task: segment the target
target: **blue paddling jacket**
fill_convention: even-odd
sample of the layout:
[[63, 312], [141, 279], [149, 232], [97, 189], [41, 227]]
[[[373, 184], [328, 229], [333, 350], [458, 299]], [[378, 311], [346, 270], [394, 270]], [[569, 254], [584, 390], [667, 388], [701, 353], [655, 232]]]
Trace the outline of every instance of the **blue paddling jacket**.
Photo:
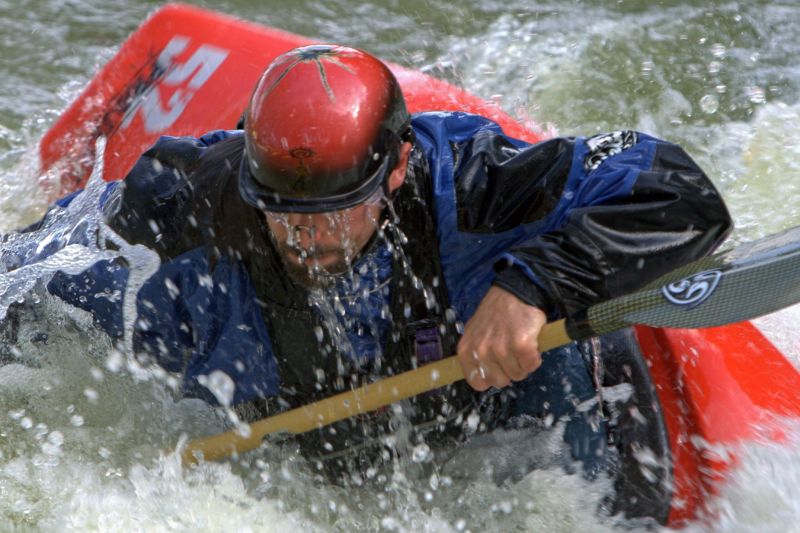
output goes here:
[[[533, 145], [505, 136], [498, 125], [483, 117], [461, 113], [435, 112], [414, 115], [412, 125], [416, 136], [406, 179], [386, 211], [384, 223], [347, 275], [320, 293], [297, 286], [285, 275], [268, 232], [264, 216], [239, 198], [237, 172], [244, 148], [241, 131], [216, 131], [199, 138], [163, 137], [143, 155], [119, 187], [120, 207], [107, 223], [126, 240], [147, 245], [158, 252], [162, 265], [138, 292], [134, 344], [136, 351], [171, 371], [182, 373], [185, 393], [234, 405], [259, 405], [258, 414], [302, 404], [454, 353], [460, 330], [493, 283], [557, 318], [639, 287], [681, 264], [702, 256], [720, 244], [731, 228], [731, 219], [715, 186], [681, 148], [641, 133], [624, 131], [584, 138], [556, 138]], [[52, 293], [93, 313], [99, 326], [113, 336], [122, 336], [122, 302], [91, 296], [125, 289], [128, 273], [125, 263], [104, 261], [78, 276], [57, 274], [48, 285]], [[463, 413], [475, 400], [470, 390], [462, 383], [423, 397], [415, 409], [419, 419], [434, 424], [463, 420]], [[229, 375], [235, 386], [231, 398], [221, 398], [206, 386], [216, 371]]]

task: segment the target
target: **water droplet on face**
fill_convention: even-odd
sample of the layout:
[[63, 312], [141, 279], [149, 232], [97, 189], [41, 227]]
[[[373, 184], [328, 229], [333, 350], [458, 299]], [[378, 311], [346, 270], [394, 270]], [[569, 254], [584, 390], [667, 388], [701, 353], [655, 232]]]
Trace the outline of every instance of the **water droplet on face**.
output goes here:
[[719, 106], [719, 101], [717, 97], [713, 94], [709, 94], [702, 97], [700, 101], [700, 106], [702, 111], [707, 114], [714, 114], [718, 110]]

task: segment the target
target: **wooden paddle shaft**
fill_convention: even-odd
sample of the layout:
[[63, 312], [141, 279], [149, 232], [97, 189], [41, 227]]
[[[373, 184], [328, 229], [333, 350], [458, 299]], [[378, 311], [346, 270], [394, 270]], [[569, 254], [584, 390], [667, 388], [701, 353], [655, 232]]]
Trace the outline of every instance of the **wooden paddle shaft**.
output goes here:
[[[360, 414], [367, 413], [401, 400], [451, 384], [464, 378], [457, 356], [452, 356], [392, 377], [260, 420], [251, 424], [248, 432], [236, 430], [197, 439], [188, 443], [182, 453], [183, 464], [196, 463], [200, 457], [207, 461], [214, 461], [257, 448], [267, 435], [278, 432], [303, 433]], [[544, 352], [570, 342], [563, 319], [544, 326], [538, 338], [539, 351]]]

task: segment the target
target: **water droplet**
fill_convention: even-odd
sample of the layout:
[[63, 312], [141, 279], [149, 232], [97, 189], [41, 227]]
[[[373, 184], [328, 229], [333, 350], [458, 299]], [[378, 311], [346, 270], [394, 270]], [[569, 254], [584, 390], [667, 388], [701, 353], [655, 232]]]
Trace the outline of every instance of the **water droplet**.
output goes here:
[[54, 446], [59, 447], [64, 444], [64, 435], [59, 431], [55, 430], [50, 432], [47, 438], [47, 442]]
[[715, 95], [711, 94], [707, 94], [700, 99], [700, 106], [702, 111], [707, 114], [714, 114], [718, 110], [719, 106], [719, 100]]
[[86, 388], [84, 391], [84, 396], [92, 403], [96, 403], [98, 399], [98, 394], [95, 390], [90, 388]]
[[431, 452], [430, 448], [427, 444], [423, 443], [414, 447], [412, 454], [412, 461], [416, 463], [421, 463], [428, 462], [431, 458]]
[[750, 86], [745, 89], [746, 94], [751, 103], [758, 104], [762, 104], [766, 102], [766, 94], [764, 89], [760, 87], [756, 86]]
[[105, 365], [106, 369], [113, 373], [119, 372], [123, 365], [123, 357], [121, 353], [116, 350], [112, 350], [108, 356], [106, 360]]
[[70, 419], [70, 424], [76, 427], [81, 427], [84, 423], [84, 418], [80, 415], [74, 414]]
[[207, 375], [202, 375], [198, 377], [198, 382], [210, 390], [220, 404], [226, 407], [230, 406], [233, 398], [235, 387], [234, 381], [226, 373], [219, 370], [215, 370]]
[[711, 45], [710, 49], [713, 56], [717, 58], [721, 59], [725, 57], [727, 52], [726, 48], [723, 44], [719, 43], [714, 43], [716, 44]]
[[250, 425], [251, 424], [243, 423], [236, 423], [236, 433], [240, 436], [244, 438], [249, 438], [252, 433], [252, 429]]
[[468, 416], [466, 420], [466, 427], [465, 429], [467, 433], [474, 433], [478, 428], [480, 421], [480, 417], [477, 413], [473, 411]]

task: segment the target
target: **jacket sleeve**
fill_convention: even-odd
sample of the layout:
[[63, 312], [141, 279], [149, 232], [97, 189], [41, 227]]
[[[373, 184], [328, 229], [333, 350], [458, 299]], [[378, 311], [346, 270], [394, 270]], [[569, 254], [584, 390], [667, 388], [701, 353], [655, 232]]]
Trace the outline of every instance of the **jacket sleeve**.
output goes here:
[[142, 244], [156, 251], [163, 260], [170, 260], [203, 243], [203, 230], [209, 223], [207, 211], [199, 210], [193, 194], [194, 187], [189, 178], [211, 146], [238, 133], [226, 130], [218, 130], [206, 134], [199, 138], [163, 136], [140, 157], [122, 184], [122, 197], [116, 212], [108, 220], [108, 224], [128, 242]]
[[495, 133], [483, 132], [457, 149], [461, 157], [456, 181], [459, 227], [464, 232], [501, 232], [523, 224], [530, 229], [526, 239], [504, 254], [496, 266], [495, 284], [508, 290], [530, 304], [542, 308], [552, 317], [570, 315], [595, 303], [636, 289], [679, 266], [709, 253], [724, 240], [733, 225], [719, 192], [697, 164], [679, 147], [637, 132], [621, 131], [585, 139], [561, 138], [526, 147]]
[[[163, 265], [198, 245], [197, 238], [202, 225], [193, 216], [194, 211], [191, 200], [191, 187], [187, 178], [210, 146], [231, 135], [228, 131], [214, 131], [199, 138], [185, 137], [162, 137], [142, 155], [123, 181], [110, 183], [99, 203], [109, 226], [130, 244], [142, 244], [158, 252]], [[70, 304], [92, 313], [96, 323], [110, 336], [117, 338], [123, 335], [123, 296], [128, 283], [129, 268], [124, 260], [101, 261], [79, 274], [56, 273], [48, 283], [48, 291]], [[165, 332], [162, 344], [170, 347], [188, 343], [188, 338], [181, 330]], [[156, 292], [155, 287], [168, 294], [163, 282], [156, 282], [164, 273], [160, 270], [146, 285], [151, 300]], [[164, 315], [163, 324], [171, 324], [172, 316], [181, 314], [177, 304], [170, 306], [165, 304], [160, 307]], [[57, 206], [66, 207], [83, 192], [79, 191], [58, 201]], [[53, 253], [70, 242], [58, 241], [45, 253]], [[38, 230], [38, 224], [22, 231]], [[26, 260], [37, 261], [37, 256]], [[155, 335], [145, 331], [144, 336]], [[140, 314], [147, 310], [140, 307]]]

